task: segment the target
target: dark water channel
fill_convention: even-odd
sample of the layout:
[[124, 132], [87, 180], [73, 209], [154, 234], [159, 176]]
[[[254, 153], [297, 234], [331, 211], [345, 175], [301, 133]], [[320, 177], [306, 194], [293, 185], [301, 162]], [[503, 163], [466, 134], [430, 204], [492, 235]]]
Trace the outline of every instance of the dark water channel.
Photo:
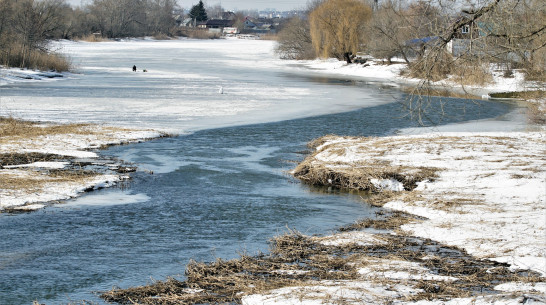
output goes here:
[[[34, 300], [49, 304], [64, 304], [84, 299], [100, 303], [93, 291], [107, 290], [116, 285], [126, 287], [145, 284], [152, 279], [163, 279], [167, 276], [181, 277], [188, 259], [210, 261], [217, 257], [232, 258], [242, 251], [253, 253], [267, 250], [266, 240], [290, 227], [309, 234], [329, 232], [337, 227], [365, 217], [373, 217], [373, 211], [358, 195], [310, 188], [290, 178], [285, 172], [295, 167], [294, 162], [303, 159], [307, 141], [326, 134], [377, 136], [392, 134], [400, 128], [416, 126], [404, 113], [399, 102], [349, 112], [273, 123], [199, 131], [189, 135], [161, 139], [139, 144], [113, 147], [102, 153], [135, 163], [141, 168], [123, 188], [103, 190], [86, 195], [82, 199], [56, 205], [28, 214], [0, 214], [0, 304], [30, 304]], [[441, 119], [432, 115], [431, 119], [445, 123], [499, 117], [513, 110], [512, 105], [488, 101], [474, 102], [451, 99], [452, 109], [443, 109], [449, 115]]]

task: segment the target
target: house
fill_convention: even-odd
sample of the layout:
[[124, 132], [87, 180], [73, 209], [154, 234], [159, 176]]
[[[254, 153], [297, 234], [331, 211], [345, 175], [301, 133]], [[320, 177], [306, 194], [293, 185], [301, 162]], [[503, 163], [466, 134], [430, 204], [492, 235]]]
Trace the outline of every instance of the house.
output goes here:
[[233, 20], [225, 19], [209, 19], [211, 20], [207, 20], [205, 24], [206, 28], [211, 29], [222, 29], [226, 27], [232, 27], [234, 23], [234, 21]]
[[427, 36], [429, 37], [418, 38], [412, 39], [405, 42], [406, 50], [406, 55], [410, 57], [418, 57], [424, 55], [426, 51], [432, 47], [437, 46], [440, 41], [438, 36]]
[[222, 33], [223, 33], [224, 29], [227, 28], [232, 28], [234, 24], [235, 20], [223, 19], [211, 19], [204, 22], [202, 22], [198, 24], [198, 28], [208, 29], [209, 32]]
[[260, 18], [255, 19], [247, 16], [243, 23], [243, 33], [261, 34], [270, 33], [275, 33], [276, 29], [280, 22], [276, 22], [272, 19]]
[[195, 27], [196, 25], [196, 24], [193, 18], [185, 18], [178, 23], [179, 27]]
[[485, 47], [485, 43], [484, 39], [487, 35], [487, 26], [482, 22], [473, 22], [467, 14], [463, 13], [455, 21], [456, 24], [463, 23], [464, 25], [458, 29], [453, 38], [447, 45], [447, 49], [453, 56], [458, 57], [464, 55], [479, 55], [483, 53]]

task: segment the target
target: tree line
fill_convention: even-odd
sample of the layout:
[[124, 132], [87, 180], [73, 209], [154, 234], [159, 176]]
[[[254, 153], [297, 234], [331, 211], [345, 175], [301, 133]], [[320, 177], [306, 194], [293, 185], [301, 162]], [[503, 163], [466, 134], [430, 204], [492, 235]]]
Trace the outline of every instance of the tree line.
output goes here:
[[[86, 5], [75, 8], [67, 4], [65, 0], [0, 0], [0, 65], [6, 66], [60, 71], [69, 69], [69, 60], [49, 51], [47, 47], [49, 39], [79, 39], [91, 41], [129, 37], [153, 36], [162, 39], [174, 36], [181, 36], [194, 34], [197, 38], [201, 37], [210, 37], [203, 31], [182, 31], [177, 25], [185, 17], [189, 17], [198, 22], [221, 14], [225, 10], [219, 5], [206, 7], [201, 0], [185, 14], [183, 9], [179, 5], [176, 0], [92, 0]], [[245, 16], [257, 13], [252, 11], [235, 13], [238, 19], [236, 25], [241, 26]]]
[[546, 2], [539, 0], [490, 0], [478, 5], [473, 2], [430, 0], [390, 0], [386, 1], [346, 0], [316, 0], [309, 5], [306, 16], [293, 18], [279, 34], [277, 52], [284, 59], [304, 59], [336, 57], [341, 60], [350, 60], [355, 54], [367, 54], [390, 63], [395, 57], [409, 65], [409, 75], [429, 81], [444, 79], [449, 75], [458, 75], [460, 82], [481, 82], [489, 78], [485, 74], [489, 64], [495, 63], [509, 71], [514, 68], [522, 68], [529, 79], [545, 81], [546, 49]]
[[[484, 66], [490, 63], [503, 64], [508, 72], [513, 68], [523, 68], [531, 79], [544, 80], [546, 34], [546, 3], [542, 0], [488, 0], [479, 5], [470, 2], [435, 0], [310, 0], [305, 15], [285, 21], [279, 33], [277, 51], [281, 58], [292, 59], [305, 59], [333, 57], [350, 62], [356, 54], [367, 54], [389, 63], [394, 59], [403, 60], [409, 67], [408, 73], [412, 76], [431, 81], [442, 79], [449, 75], [458, 74], [462, 82], [474, 78], [478, 81], [487, 79]], [[73, 8], [63, 0], [0, 0], [0, 64], [8, 66], [61, 70], [68, 69], [68, 62], [48, 51], [47, 44], [48, 39], [92, 39], [149, 36], [164, 37], [180, 34], [176, 29], [177, 18], [184, 18], [183, 10], [175, 0], [92, 0], [85, 6]], [[200, 21], [222, 12], [221, 6], [204, 8], [204, 2], [200, 1], [188, 11], [188, 16]], [[464, 31], [471, 36], [465, 51], [455, 56], [453, 50]]]
[[0, 0], [0, 64], [7, 66], [46, 69], [65, 70], [69, 68], [68, 61], [50, 52], [46, 46], [49, 39], [66, 39], [106, 37], [104, 38], [133, 37], [149, 35], [164, 36], [170, 35], [172, 30], [176, 23], [175, 16], [179, 8], [175, 0], [92, 0], [90, 4], [80, 8], [73, 8], [63, 0]]

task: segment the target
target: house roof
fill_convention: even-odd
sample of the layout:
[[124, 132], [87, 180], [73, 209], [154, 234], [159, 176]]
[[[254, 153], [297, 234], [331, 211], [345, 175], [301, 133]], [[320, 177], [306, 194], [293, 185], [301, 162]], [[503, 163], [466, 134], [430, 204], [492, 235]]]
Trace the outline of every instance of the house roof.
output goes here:
[[234, 21], [233, 20], [221, 19], [211, 19], [206, 22], [206, 26], [209, 27], [209, 26], [220, 27], [229, 27], [233, 25], [234, 23]]

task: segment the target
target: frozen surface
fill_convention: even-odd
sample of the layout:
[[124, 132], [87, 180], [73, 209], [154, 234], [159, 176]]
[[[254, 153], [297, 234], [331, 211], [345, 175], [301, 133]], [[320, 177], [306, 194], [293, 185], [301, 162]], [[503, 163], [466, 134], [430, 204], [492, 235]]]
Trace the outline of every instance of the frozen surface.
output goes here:
[[105, 193], [92, 194], [74, 199], [58, 207], [63, 208], [68, 208], [84, 206], [107, 206], [116, 205], [137, 203], [149, 201], [150, 197], [143, 193], [139, 193], [133, 194], [132, 191], [124, 191], [116, 189]]
[[[38, 71], [2, 70], [2, 96], [0, 100], [0, 114], [21, 117], [27, 119], [63, 122], [90, 122], [114, 124], [127, 127], [153, 128], [175, 133], [185, 133], [208, 128], [267, 122], [330, 113], [340, 112], [392, 102], [392, 99], [378, 98], [368, 92], [346, 87], [341, 91], [328, 84], [309, 83], [310, 71], [295, 62], [279, 60], [274, 53], [274, 42], [257, 40], [193, 40], [184, 39], [167, 41], [137, 40], [95, 43], [63, 41], [53, 43], [53, 48], [69, 56], [76, 68], [72, 73], [65, 73], [63, 78], [34, 78]], [[25, 79], [15, 76], [25, 72], [31, 79]], [[136, 73], [131, 71], [133, 64], [139, 69]]]

